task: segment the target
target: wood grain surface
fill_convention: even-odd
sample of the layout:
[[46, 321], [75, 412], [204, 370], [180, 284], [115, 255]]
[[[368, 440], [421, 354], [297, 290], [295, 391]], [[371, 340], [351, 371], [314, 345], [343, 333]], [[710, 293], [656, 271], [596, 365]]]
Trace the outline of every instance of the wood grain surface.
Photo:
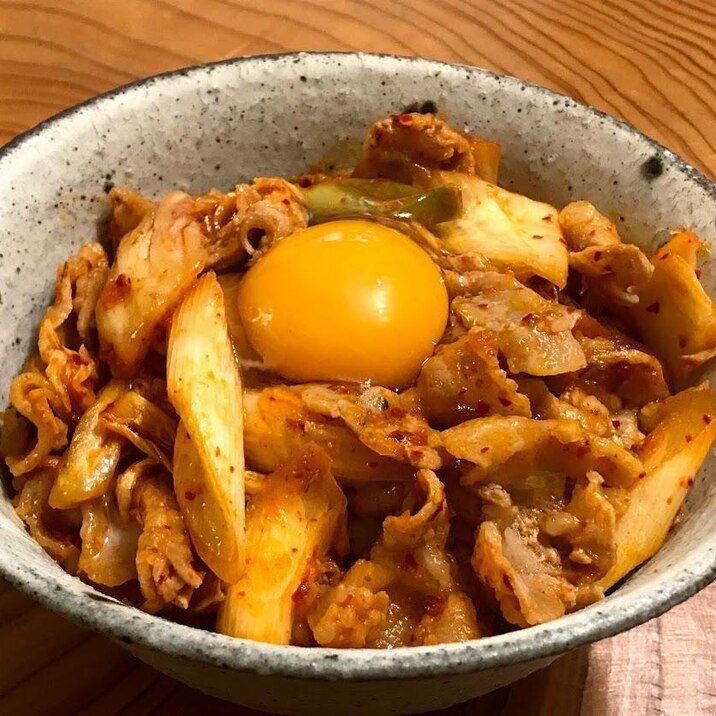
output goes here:
[[[297, 50], [356, 50], [405, 54], [478, 65], [548, 86], [624, 119], [660, 141], [712, 177], [716, 172], [716, 0], [287, 0], [27, 0], [0, 0], [0, 145], [54, 113], [95, 94], [143, 76], [191, 64], [242, 55]], [[500, 691], [443, 713], [448, 714], [603, 716], [662, 714], [681, 716], [716, 713], [716, 585], [686, 603], [642, 627], [563, 657], [549, 668]], [[243, 716], [253, 713], [199, 694], [145, 666], [107, 640], [78, 629], [0, 583], [0, 713], [13, 715], [118, 714], [215, 714]]]

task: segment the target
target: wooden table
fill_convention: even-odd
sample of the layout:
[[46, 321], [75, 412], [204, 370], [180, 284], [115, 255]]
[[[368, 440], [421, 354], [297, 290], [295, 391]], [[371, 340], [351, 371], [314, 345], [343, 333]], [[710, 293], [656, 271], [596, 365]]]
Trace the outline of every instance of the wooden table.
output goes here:
[[[712, 0], [281, 0], [153, 0], [0, 0], [0, 143], [69, 105], [135, 78], [191, 64], [246, 54], [299, 50], [356, 50], [409, 54], [478, 65], [540, 83], [623, 118], [677, 152], [712, 177], [716, 172], [716, 3]], [[453, 714], [549, 714], [595, 716], [662, 714], [683, 716], [716, 713], [716, 589], [716, 585], [656, 621], [558, 660], [552, 667], [494, 694], [449, 711]], [[248, 712], [201, 695], [153, 671], [101, 637], [84, 632], [0, 584], [0, 713], [16, 716], [51, 714], [244, 714]]]

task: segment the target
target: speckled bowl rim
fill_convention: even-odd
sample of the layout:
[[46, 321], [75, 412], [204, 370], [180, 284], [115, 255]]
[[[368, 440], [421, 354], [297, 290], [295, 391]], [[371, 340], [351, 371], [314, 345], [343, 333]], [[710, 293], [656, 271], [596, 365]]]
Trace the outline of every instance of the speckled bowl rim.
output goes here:
[[[624, 598], [617, 592], [606, 599], [553, 622], [510, 633], [468, 642], [391, 650], [344, 650], [273, 645], [233, 638], [179, 624], [146, 614], [95, 592], [75, 593], [49, 575], [34, 573], [13, 562], [11, 552], [0, 549], [0, 574], [23, 593], [79, 624], [128, 644], [147, 647], [173, 656], [212, 664], [222, 669], [298, 678], [369, 680], [408, 679], [474, 672], [549, 657], [618, 633], [658, 616], [716, 580], [716, 533], [708, 542], [695, 545], [688, 566], [669, 568]], [[629, 125], [601, 111], [543, 87], [509, 76], [470, 66], [397, 55], [350, 52], [293, 52], [243, 57], [202, 64], [160, 74], [129, 83], [60, 112], [17, 137], [0, 149], [0, 173], [4, 163], [30, 139], [86, 108], [100, 111], [108, 99], [177, 77], [197, 78], [219, 66], [252, 64], [317, 56], [343, 64], [377, 62], [399, 71], [406, 64], [422, 66], [426, 73], [448, 67], [466, 72], [465, 86], [469, 87], [472, 78], [493, 78], [515, 89], [527, 88], [554, 99], [565, 100], [569, 112], [600, 119], [615, 129], [640, 137], [652, 148], [654, 155], [704, 189], [716, 201], [716, 184], [671, 151]]]

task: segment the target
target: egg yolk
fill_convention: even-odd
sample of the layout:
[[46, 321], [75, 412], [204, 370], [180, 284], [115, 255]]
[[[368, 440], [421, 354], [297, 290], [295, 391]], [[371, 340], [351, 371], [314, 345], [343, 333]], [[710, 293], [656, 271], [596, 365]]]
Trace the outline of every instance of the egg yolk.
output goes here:
[[320, 380], [341, 381], [366, 381], [392, 388], [404, 387], [415, 378], [423, 361], [431, 355], [446, 326], [448, 311], [448, 296], [441, 273], [427, 253], [401, 232], [377, 223], [357, 220], [342, 220], [318, 225], [298, 232], [280, 241], [247, 272], [240, 285], [237, 298], [240, 318], [250, 343], [270, 368], [293, 382]]

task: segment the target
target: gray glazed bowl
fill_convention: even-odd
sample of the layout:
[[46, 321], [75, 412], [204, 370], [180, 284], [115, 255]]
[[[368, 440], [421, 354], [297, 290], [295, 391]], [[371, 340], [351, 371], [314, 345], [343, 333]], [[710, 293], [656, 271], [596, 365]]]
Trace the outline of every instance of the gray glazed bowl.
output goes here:
[[[175, 186], [197, 192], [257, 175], [292, 174], [322, 157], [342, 140], [357, 140], [373, 119], [417, 102], [434, 101], [453, 124], [501, 142], [505, 152], [501, 183], [558, 205], [584, 197], [615, 218], [627, 238], [646, 246], [658, 230], [679, 225], [691, 226], [710, 244], [716, 242], [716, 187], [669, 151], [615, 119], [539, 87], [477, 69], [416, 59], [367, 54], [299, 54], [240, 59], [176, 72], [129, 85], [56, 116], [6, 146], [0, 156], [0, 394], [5, 397], [11, 379], [34, 343], [36, 326], [52, 292], [55, 266], [83, 242], [94, 239], [107, 208], [104, 191], [109, 183], [130, 185], [155, 196]], [[716, 575], [716, 489], [711, 459], [692, 488], [685, 515], [657, 556], [601, 602], [552, 623], [474, 642], [389, 651], [308, 649], [247, 642], [174, 624], [118, 603], [63, 572], [27, 535], [5, 495], [0, 501], [0, 573], [13, 584], [48, 607], [89, 628], [111, 636], [153, 666], [208, 693], [257, 708], [285, 713], [408, 713], [443, 707], [492, 690], [534, 671], [565, 651], [625, 630], [658, 615], [707, 585]], [[713, 291], [713, 264], [703, 270], [708, 289]]]

